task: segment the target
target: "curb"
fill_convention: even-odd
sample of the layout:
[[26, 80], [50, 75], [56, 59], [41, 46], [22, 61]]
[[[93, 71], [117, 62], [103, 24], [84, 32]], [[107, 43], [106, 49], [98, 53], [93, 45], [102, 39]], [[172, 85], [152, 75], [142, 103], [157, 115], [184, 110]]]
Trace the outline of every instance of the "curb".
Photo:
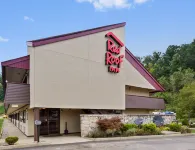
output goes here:
[[195, 133], [191, 133], [193, 134], [180, 134], [164, 135], [156, 135], [144, 136], [140, 136], [124, 137], [119, 137], [103, 138], [84, 138], [89, 140], [91, 141], [83, 142], [70, 143], [58, 144], [41, 143], [30, 144], [28, 145], [18, 145], [4, 146], [0, 146], [0, 148], [1, 150], [16, 149], [16, 150], [19, 149], [33, 148], [42, 147], [49, 147], [65, 145], [73, 145], [77, 144], [77, 145], [81, 144], [85, 144], [97, 142], [101, 143], [106, 142], [123, 141], [135, 140], [148, 139], [156, 139], [171, 137], [178, 137], [191, 136], [195, 136]]
[[189, 134], [179, 134], [163, 135], [157, 135], [141, 136], [135, 136], [123, 137], [119, 137], [103, 138], [86, 138], [96, 142], [100, 142], [107, 141], [105, 142], [112, 141], [120, 141], [131, 140], [135, 140], [148, 139], [152, 139], [163, 138], [172, 137], [176, 137], [191, 136], [195, 136], [195, 134], [193, 133]]

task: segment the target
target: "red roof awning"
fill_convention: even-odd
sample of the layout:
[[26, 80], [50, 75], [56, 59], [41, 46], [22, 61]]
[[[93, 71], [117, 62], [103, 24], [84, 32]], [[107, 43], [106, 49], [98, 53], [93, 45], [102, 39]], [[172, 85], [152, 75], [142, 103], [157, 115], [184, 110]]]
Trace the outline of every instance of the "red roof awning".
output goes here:
[[30, 56], [28, 56], [30, 55], [26, 56], [10, 60], [2, 62], [1, 65], [5, 67], [10, 67], [24, 69], [28, 69], [29, 71], [30, 67], [30, 63], [29, 59], [30, 61]]

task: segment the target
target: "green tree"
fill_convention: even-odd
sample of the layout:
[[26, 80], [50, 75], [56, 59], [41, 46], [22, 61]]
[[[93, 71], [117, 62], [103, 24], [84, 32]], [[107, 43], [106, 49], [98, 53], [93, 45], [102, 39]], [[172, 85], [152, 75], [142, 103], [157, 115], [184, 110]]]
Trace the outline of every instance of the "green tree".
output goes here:
[[[146, 68], [163, 86], [166, 90], [166, 92], [161, 93], [157, 93], [153, 96], [156, 96], [164, 99], [166, 103], [166, 110], [168, 110], [176, 112], [180, 118], [188, 117], [187, 116], [190, 109], [190, 115], [192, 116], [195, 112], [195, 108], [193, 102], [192, 93], [195, 92], [194, 90], [187, 92], [188, 86], [192, 87], [193, 90], [193, 84], [191, 84], [195, 82], [195, 41], [194, 39], [191, 43], [187, 44], [183, 44], [179, 46], [177, 45], [171, 45], [166, 49], [165, 53], [155, 52], [151, 55], [146, 56], [142, 57], [141, 61]], [[192, 106], [188, 104], [192, 102]], [[186, 101], [183, 99], [187, 99]]]
[[195, 117], [195, 81], [189, 84], [184, 86], [180, 91], [179, 96], [178, 94], [177, 105], [177, 113], [178, 117], [183, 118], [187, 118], [188, 116], [193, 117]]
[[170, 77], [170, 86], [172, 87], [171, 91], [174, 92], [179, 92], [180, 88], [181, 89], [187, 84], [192, 83], [190, 82], [194, 81], [194, 78], [195, 74], [193, 70], [192, 69], [188, 69], [182, 70], [180, 67], [179, 70], [173, 73]]

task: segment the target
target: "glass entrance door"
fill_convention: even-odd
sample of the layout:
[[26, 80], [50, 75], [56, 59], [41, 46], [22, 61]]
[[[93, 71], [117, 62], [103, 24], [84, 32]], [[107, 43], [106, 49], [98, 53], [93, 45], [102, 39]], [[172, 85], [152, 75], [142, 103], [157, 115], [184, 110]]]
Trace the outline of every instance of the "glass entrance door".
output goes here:
[[40, 112], [40, 119], [41, 123], [40, 130], [40, 135], [48, 135], [48, 109], [41, 109]]
[[40, 135], [46, 135], [55, 134], [59, 134], [60, 132], [60, 109], [41, 109], [40, 112], [40, 119], [42, 123], [41, 122], [40, 131]]
[[59, 134], [60, 132], [60, 110], [58, 109], [49, 109], [49, 134]]

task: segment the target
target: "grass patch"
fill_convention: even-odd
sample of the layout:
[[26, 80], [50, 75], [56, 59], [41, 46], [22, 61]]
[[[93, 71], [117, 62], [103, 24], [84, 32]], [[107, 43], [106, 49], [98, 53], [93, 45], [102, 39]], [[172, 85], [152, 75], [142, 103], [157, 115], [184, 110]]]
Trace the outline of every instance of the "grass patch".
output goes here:
[[0, 108], [0, 115], [5, 113], [5, 110], [3, 105], [1, 105]]
[[190, 130], [193, 132], [191, 133], [195, 133], [195, 129]]
[[0, 133], [1, 133], [3, 122], [4, 119], [0, 119]]

